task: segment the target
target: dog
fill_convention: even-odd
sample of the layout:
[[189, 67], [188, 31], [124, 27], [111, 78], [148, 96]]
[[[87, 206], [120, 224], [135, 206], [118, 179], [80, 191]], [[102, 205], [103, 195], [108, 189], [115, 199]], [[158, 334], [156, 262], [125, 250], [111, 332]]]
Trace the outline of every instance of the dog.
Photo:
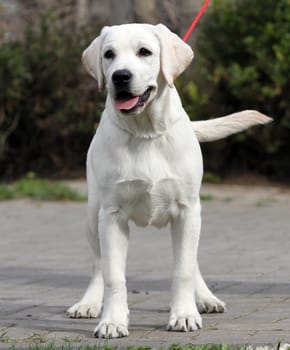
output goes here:
[[197, 260], [197, 254], [201, 223], [201, 207], [199, 194], [203, 172], [203, 163], [199, 142], [212, 141], [222, 138], [256, 124], [265, 124], [272, 119], [256, 111], [245, 111], [207, 121], [191, 122], [183, 108], [174, 83], [175, 78], [181, 74], [194, 58], [192, 49], [164, 25], [127, 24], [118, 26], [104, 27], [100, 34], [83, 53], [83, 63], [90, 74], [96, 79], [99, 91], [106, 87], [108, 92], [104, 111], [98, 128], [89, 148], [87, 159], [88, 205], [87, 230], [88, 239], [94, 255], [94, 271], [90, 284], [81, 300], [66, 311], [71, 318], [98, 317], [102, 309], [100, 321], [93, 334], [100, 338], [113, 338], [129, 336], [128, 325], [129, 315], [125, 275], [125, 270], [129, 231], [128, 222], [132, 221], [141, 226], [153, 225], [160, 228], [170, 223], [173, 246], [174, 261], [169, 321], [167, 327], [169, 331], [193, 331], [202, 327], [201, 313], [222, 312], [226, 310], [225, 303], [216, 297], [208, 288], [200, 272]]

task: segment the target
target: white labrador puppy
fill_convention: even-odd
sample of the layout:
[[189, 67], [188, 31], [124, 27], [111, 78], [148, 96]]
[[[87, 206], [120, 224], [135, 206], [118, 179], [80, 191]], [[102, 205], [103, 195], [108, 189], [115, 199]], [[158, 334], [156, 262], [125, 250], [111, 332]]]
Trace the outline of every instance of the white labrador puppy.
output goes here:
[[163, 25], [128, 24], [119, 26], [105, 27], [100, 34], [83, 53], [83, 61], [90, 74], [96, 79], [100, 90], [106, 85], [108, 92], [105, 109], [99, 126], [90, 146], [87, 159], [88, 203], [88, 238], [95, 256], [94, 273], [90, 284], [81, 301], [71, 307], [68, 311], [69, 317], [97, 317], [103, 307], [100, 321], [95, 330], [95, 336], [106, 338], [124, 337], [128, 335], [128, 309], [125, 270], [129, 232], [128, 224], [130, 220], [141, 226], [153, 225], [159, 227], [170, 224], [173, 244], [174, 262], [169, 322], [167, 329], [174, 331], [193, 331], [202, 327], [201, 312], [225, 312], [225, 304], [210, 292], [200, 273], [197, 260], [197, 254], [201, 222], [201, 210], [199, 194], [203, 171], [202, 157], [198, 140], [209, 141], [221, 138], [255, 124], [264, 124], [271, 119], [255, 111], [246, 111], [210, 121], [191, 123], [183, 108], [173, 81], [190, 63], [193, 57], [192, 49]]

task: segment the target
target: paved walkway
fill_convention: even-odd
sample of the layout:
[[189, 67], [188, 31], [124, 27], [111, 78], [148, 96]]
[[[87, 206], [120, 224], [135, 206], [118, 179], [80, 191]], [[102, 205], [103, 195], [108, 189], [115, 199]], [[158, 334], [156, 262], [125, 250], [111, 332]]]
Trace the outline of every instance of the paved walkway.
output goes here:
[[[118, 346], [147, 345], [154, 347], [165, 347], [173, 343], [184, 343], [276, 344], [280, 341], [290, 342], [290, 203], [290, 192], [277, 188], [266, 188], [230, 186], [207, 186], [202, 190], [208, 200], [203, 200], [203, 225], [200, 246], [200, 263], [204, 276], [215, 293], [227, 303], [228, 313], [203, 316], [204, 329], [191, 333], [180, 333], [166, 332], [165, 327], [168, 317], [170, 275], [172, 263], [170, 237], [167, 229], [160, 230], [132, 228], [128, 262], [128, 281], [130, 312], [130, 337], [107, 342]], [[10, 343], [46, 342], [52, 340], [61, 343], [69, 340], [77, 343], [104, 344], [104, 342], [93, 338], [93, 330], [97, 320], [74, 320], [66, 318], [65, 309], [80, 298], [88, 282], [91, 268], [84, 231], [86, 203], [46, 203], [27, 200], [18, 200], [9, 202], [0, 202], [0, 347], [7, 348]]]

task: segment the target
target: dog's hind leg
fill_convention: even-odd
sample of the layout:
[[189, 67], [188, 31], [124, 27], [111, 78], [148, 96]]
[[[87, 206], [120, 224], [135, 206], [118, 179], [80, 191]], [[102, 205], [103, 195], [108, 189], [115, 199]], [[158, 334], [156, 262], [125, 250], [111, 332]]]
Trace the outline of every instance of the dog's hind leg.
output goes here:
[[88, 287], [81, 300], [68, 309], [67, 312], [68, 316], [72, 318], [96, 318], [100, 313], [102, 306], [103, 297], [104, 291], [104, 286], [102, 273], [101, 268], [101, 257], [99, 240], [98, 233], [98, 209], [96, 205], [92, 205], [91, 206], [89, 202], [88, 217], [87, 228], [87, 232], [88, 240], [92, 250], [94, 258], [94, 265], [93, 274], [90, 282]]
[[202, 276], [197, 262], [195, 265], [196, 266], [194, 275], [195, 283], [195, 295], [197, 307], [200, 313], [222, 313], [226, 311], [226, 304], [215, 296], [209, 289], [204, 280]]

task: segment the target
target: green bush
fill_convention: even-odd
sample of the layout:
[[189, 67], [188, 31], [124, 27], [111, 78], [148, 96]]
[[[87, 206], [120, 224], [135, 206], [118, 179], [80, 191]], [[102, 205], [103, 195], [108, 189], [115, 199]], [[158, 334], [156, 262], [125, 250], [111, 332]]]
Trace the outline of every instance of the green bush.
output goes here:
[[289, 102], [290, 84], [290, 0], [213, 0], [211, 6], [205, 16], [197, 38], [196, 57], [193, 65], [192, 82], [181, 85], [182, 94], [186, 108], [193, 119], [206, 119], [245, 109], [256, 109], [274, 118], [274, 122], [270, 126], [254, 128], [247, 132], [216, 143], [203, 145], [205, 157], [205, 165], [207, 170], [224, 174], [234, 171], [239, 172], [257, 171], [271, 177], [288, 179], [290, 172], [290, 106]]
[[0, 138], [0, 177], [16, 177], [24, 174], [31, 170], [41, 175], [63, 174], [68, 175], [84, 166], [86, 151], [91, 138], [94, 132], [102, 109], [104, 99], [96, 92], [96, 85], [83, 69], [81, 63], [81, 54], [83, 49], [93, 37], [84, 30], [79, 32], [72, 23], [61, 24], [54, 11], [48, 11], [39, 15], [37, 23], [27, 28], [22, 39], [2, 43], [0, 47], [0, 125], [1, 129]]

